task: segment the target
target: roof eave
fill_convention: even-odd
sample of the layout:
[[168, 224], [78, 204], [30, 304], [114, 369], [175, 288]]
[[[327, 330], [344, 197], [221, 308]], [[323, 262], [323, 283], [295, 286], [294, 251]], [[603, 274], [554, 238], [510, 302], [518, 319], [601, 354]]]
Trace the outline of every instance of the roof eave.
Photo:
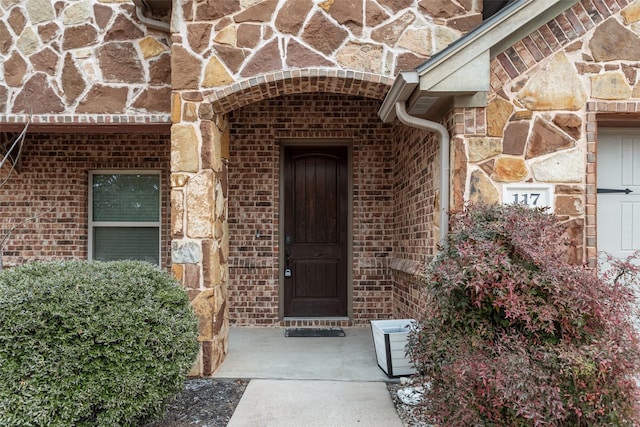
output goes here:
[[[486, 101], [486, 94], [489, 89], [490, 60], [535, 30], [577, 3], [580, 0], [517, 0], [506, 7], [479, 26], [438, 53], [409, 73], [416, 73], [419, 78], [419, 83], [412, 92], [393, 90], [394, 85], [385, 98], [379, 112], [380, 117], [385, 123], [395, 120], [395, 103], [412, 100], [408, 110], [411, 114], [426, 115], [432, 105], [441, 104], [442, 98], [462, 99], [460, 106], [482, 106]], [[402, 72], [396, 79], [405, 80]], [[465, 105], [466, 100], [472, 101]]]

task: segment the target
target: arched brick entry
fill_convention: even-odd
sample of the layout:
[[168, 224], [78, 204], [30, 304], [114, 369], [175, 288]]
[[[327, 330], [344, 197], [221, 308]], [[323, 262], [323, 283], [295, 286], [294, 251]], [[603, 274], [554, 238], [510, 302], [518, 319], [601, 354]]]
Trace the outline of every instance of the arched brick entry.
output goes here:
[[263, 100], [279, 96], [301, 93], [333, 93], [382, 100], [393, 82], [391, 77], [351, 70], [312, 68], [310, 69], [300, 69], [271, 73], [246, 80], [236, 83], [222, 90], [216, 91], [209, 95], [204, 94], [206, 99], [211, 102], [214, 113], [223, 114]]
[[[378, 183], [367, 182], [373, 189], [358, 190], [369, 196], [354, 202], [354, 209], [373, 211], [372, 204], [392, 206], [392, 200], [383, 200], [379, 194], [389, 181], [381, 172], [387, 169], [383, 163], [391, 158], [390, 126], [382, 124], [377, 117], [377, 110], [392, 82], [391, 78], [370, 73], [339, 70], [304, 69], [277, 72], [246, 80], [217, 91], [174, 92], [172, 139], [172, 255], [174, 272], [189, 290], [194, 307], [200, 318], [200, 341], [202, 345], [202, 356], [194, 374], [210, 375], [226, 355], [228, 335], [231, 273], [234, 281], [249, 280], [258, 286], [277, 281], [277, 232], [269, 234], [271, 256], [268, 261], [237, 252], [240, 247], [255, 247], [253, 238], [260, 227], [248, 226], [249, 234], [238, 235], [238, 223], [229, 210], [231, 194], [237, 195], [237, 175], [250, 176], [235, 168], [238, 161], [252, 164], [254, 177], [261, 174], [265, 168], [255, 162], [265, 162], [273, 179], [267, 183], [270, 190], [259, 190], [253, 183], [247, 194], [255, 206], [269, 203], [269, 216], [277, 218], [278, 200], [265, 195], [264, 191], [278, 192], [279, 150], [278, 141], [289, 138], [314, 140], [333, 138], [348, 141], [367, 140], [370, 146], [354, 156], [377, 171]], [[298, 122], [290, 131], [267, 135], [267, 139], [249, 141], [255, 161], [237, 156], [234, 138], [243, 133], [256, 134], [270, 131], [266, 125], [258, 132], [242, 125], [241, 113], [273, 121], [269, 103], [275, 101], [282, 102], [294, 101], [299, 104], [311, 101], [317, 117], [322, 117], [318, 108], [335, 112], [337, 103], [341, 104], [340, 111], [353, 111], [337, 121]], [[392, 308], [391, 286], [383, 280], [384, 258], [372, 258], [354, 262], [354, 276], [361, 274], [362, 292], [355, 287], [351, 312], [358, 311], [363, 319], [390, 315]], [[253, 307], [269, 305], [260, 323], [253, 319], [251, 324], [277, 325], [279, 321], [277, 287], [266, 294], [252, 295], [250, 303]], [[362, 242], [378, 239], [381, 251], [389, 251], [389, 242], [374, 235], [383, 228], [381, 224], [376, 230], [369, 230], [370, 238], [363, 234]], [[261, 269], [248, 277], [245, 268]], [[390, 221], [390, 213], [382, 213], [383, 221]], [[259, 152], [260, 144], [268, 144], [268, 150]], [[233, 300], [236, 319], [239, 300]], [[301, 106], [311, 113], [309, 105]], [[354, 170], [354, 176], [365, 173]]]

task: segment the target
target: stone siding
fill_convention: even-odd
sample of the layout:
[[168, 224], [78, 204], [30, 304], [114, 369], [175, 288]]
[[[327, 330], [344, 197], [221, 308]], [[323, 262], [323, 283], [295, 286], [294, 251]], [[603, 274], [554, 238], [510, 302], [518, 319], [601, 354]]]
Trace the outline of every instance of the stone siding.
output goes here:
[[[27, 222], [12, 233], [4, 250], [4, 267], [12, 266], [35, 260], [87, 259], [89, 169], [150, 169], [163, 171], [161, 185], [165, 190], [169, 188], [169, 153], [170, 143], [168, 135], [76, 134], [50, 134], [40, 133], [27, 135], [21, 162], [8, 181], [0, 187], [0, 236], [4, 236], [13, 226], [36, 215], [43, 214], [35, 220]], [[162, 191], [161, 261], [164, 268], [170, 267], [169, 207], [168, 191]]]
[[487, 108], [477, 110], [486, 116], [486, 129], [472, 132], [458, 128], [455, 137], [459, 144], [454, 169], [466, 169], [465, 183], [456, 180], [454, 199], [490, 202], [502, 201], [502, 186], [507, 183], [529, 182], [551, 184], [554, 190], [555, 213], [565, 221], [571, 244], [568, 250], [568, 259], [575, 263], [597, 264], [596, 229], [596, 175], [597, 129], [617, 115], [619, 123], [630, 123], [640, 104], [640, 85], [638, 79], [640, 57], [635, 50], [626, 47], [640, 45], [640, 4], [624, 1], [583, 1], [516, 44], [492, 61], [491, 95]]
[[394, 76], [400, 70], [412, 69], [465, 33], [482, 22], [482, 2], [478, 0], [467, 0], [459, 2], [425, 0], [421, 1], [389, 0], [347, 0], [338, 2], [310, 0], [274, 0], [254, 1], [228, 0], [221, 2], [212, 0], [204, 1], [184, 1], [177, 12], [184, 23], [173, 36], [172, 59], [174, 66], [189, 70], [182, 78], [173, 80], [174, 90], [223, 87], [259, 76], [285, 70], [317, 68], [324, 69], [345, 69], [378, 75]]
[[97, 118], [79, 120], [79, 116], [121, 115], [136, 115], [137, 121], [165, 120], [170, 109], [171, 77], [169, 35], [149, 30], [139, 22], [132, 2], [108, 0], [85, 1], [3, 0], [0, 4], [0, 68], [5, 78], [0, 80], [0, 121], [4, 121], [5, 114], [26, 116], [53, 115], [72, 117], [71, 122], [98, 122]]

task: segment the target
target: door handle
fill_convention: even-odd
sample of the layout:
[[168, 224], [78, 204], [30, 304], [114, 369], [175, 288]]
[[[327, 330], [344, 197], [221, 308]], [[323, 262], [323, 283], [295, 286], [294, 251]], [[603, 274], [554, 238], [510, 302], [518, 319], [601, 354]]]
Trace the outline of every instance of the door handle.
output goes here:
[[598, 188], [597, 191], [598, 194], [615, 194], [620, 193], [629, 194], [633, 192], [633, 191], [627, 188], [628, 189], [614, 189]]
[[288, 248], [285, 252], [285, 263], [284, 278], [288, 278], [292, 277], [292, 271], [290, 267], [290, 262], [291, 254]]

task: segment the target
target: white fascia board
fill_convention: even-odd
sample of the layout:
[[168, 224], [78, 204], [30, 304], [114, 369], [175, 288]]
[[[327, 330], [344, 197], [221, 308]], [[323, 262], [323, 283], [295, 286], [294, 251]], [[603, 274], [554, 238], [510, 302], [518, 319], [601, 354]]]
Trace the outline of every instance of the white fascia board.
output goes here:
[[[447, 93], [470, 93], [490, 90], [490, 54], [487, 49], [466, 63], [460, 68], [454, 70], [437, 83], [428, 89], [430, 93], [436, 93], [440, 92]], [[423, 86], [423, 78], [420, 81], [420, 90], [426, 90]]]

